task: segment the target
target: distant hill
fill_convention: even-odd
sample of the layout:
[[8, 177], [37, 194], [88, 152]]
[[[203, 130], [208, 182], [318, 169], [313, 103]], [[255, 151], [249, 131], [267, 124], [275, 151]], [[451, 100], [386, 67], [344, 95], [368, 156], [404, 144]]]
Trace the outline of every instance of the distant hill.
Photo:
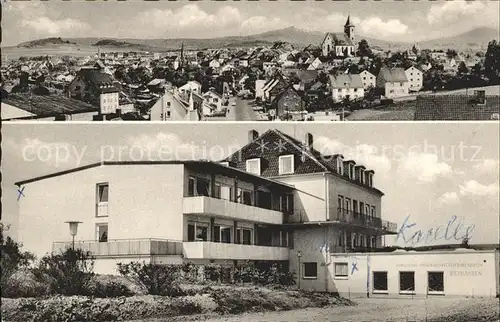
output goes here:
[[48, 38], [31, 41], [22, 43], [17, 46], [19, 47], [23, 47], [30, 48], [43, 46], [54, 45], [74, 45], [77, 43], [72, 41], [64, 40], [59, 37], [51, 37], [53, 38]]
[[455, 36], [437, 39], [421, 42], [420, 45], [421, 48], [454, 48], [461, 51], [465, 49], [469, 49], [486, 48], [489, 42], [494, 39], [499, 40], [499, 31], [492, 28], [478, 28]]
[[[117, 48], [128, 48], [132, 50], [155, 51], [178, 50], [183, 43], [186, 49], [197, 49], [231, 47], [243, 47], [271, 45], [275, 42], [280, 41], [290, 43], [299, 50], [308, 45], [319, 45], [326, 33], [318, 31], [308, 31], [292, 27], [282, 29], [248, 36], [236, 36], [205, 39], [184, 38], [174, 39], [143, 39], [125, 38], [121, 39], [111, 38], [70, 38], [66, 39], [56, 38], [51, 38], [36, 40], [20, 44], [16, 47], [42, 47], [50, 45], [56, 45], [73, 44], [83, 46], [98, 46], [110, 49]], [[490, 28], [479, 28], [456, 36], [420, 42], [420, 47], [429, 49], [442, 48], [454, 48], [461, 51], [468, 48], [485, 48], [490, 40], [499, 38], [497, 30]], [[371, 47], [378, 47], [384, 50], [395, 50], [408, 48], [413, 44], [410, 42], [398, 42], [386, 41], [357, 35], [357, 40], [366, 39]]]

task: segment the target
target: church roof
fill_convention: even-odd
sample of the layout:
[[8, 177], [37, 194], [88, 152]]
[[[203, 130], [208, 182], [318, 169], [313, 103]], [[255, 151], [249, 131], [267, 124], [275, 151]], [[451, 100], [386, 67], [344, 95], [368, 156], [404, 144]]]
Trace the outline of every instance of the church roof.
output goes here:
[[354, 45], [352, 41], [348, 36], [347, 34], [343, 33], [334, 33], [328, 32], [330, 33], [326, 33], [325, 37], [322, 43], [324, 43], [328, 36], [331, 35], [331, 36], [333, 40], [333, 44], [336, 45], [352, 46]]

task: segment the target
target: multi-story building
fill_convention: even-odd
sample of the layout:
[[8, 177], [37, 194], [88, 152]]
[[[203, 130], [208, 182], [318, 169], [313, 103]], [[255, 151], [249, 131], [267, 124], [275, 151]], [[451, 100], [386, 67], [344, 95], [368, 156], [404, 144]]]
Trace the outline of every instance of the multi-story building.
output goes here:
[[361, 72], [360, 75], [362, 79], [364, 89], [367, 89], [371, 87], [375, 88], [376, 86], [376, 76], [366, 70], [365, 70]]
[[416, 68], [416, 67], [413, 66], [405, 70], [405, 73], [407, 78], [409, 82], [409, 91], [415, 91], [413, 92], [419, 91], [422, 89], [423, 85], [423, 72]]
[[297, 274], [299, 287], [324, 291], [335, 291], [330, 254], [370, 250], [383, 245], [382, 235], [396, 233], [396, 225], [381, 219], [381, 200], [383, 193], [374, 186], [374, 172], [351, 160], [346, 160], [340, 155], [324, 156], [314, 149], [312, 134], [306, 134], [304, 143], [276, 130], [269, 130], [260, 136], [254, 131], [249, 132], [248, 143], [232, 155], [218, 163], [206, 161], [127, 162], [103, 162], [16, 183], [31, 197], [22, 199], [19, 206], [19, 238], [26, 248], [40, 256], [48, 252], [63, 249], [71, 245], [67, 221], [80, 221], [75, 246], [92, 251], [96, 257], [96, 272], [114, 274], [117, 262], [142, 261], [157, 263], [176, 263], [189, 262], [202, 265], [211, 262], [236, 266], [241, 261], [282, 262]]
[[339, 102], [345, 100], [355, 100], [360, 99], [364, 97], [364, 87], [363, 82], [360, 75], [356, 74], [341, 74], [339, 75], [330, 75], [330, 86], [332, 93], [332, 98], [334, 102]]
[[407, 96], [409, 93], [409, 83], [404, 68], [394, 68], [382, 67], [378, 75], [376, 81], [376, 87], [382, 89], [383, 95], [387, 98], [394, 98], [402, 96]]

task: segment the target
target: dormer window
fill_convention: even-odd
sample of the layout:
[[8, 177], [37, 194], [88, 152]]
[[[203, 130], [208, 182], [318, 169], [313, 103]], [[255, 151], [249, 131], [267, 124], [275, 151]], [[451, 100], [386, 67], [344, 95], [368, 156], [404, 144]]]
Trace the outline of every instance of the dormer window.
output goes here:
[[261, 162], [260, 158], [253, 158], [255, 159], [250, 159], [246, 160], [246, 171], [253, 174], [257, 175], [261, 175]]
[[352, 163], [350, 163], [349, 166], [349, 178], [354, 180], [355, 178], [355, 165]]
[[279, 173], [280, 175], [285, 174], [293, 174], [294, 172], [294, 156], [292, 155], [285, 155], [279, 157]]
[[343, 175], [343, 162], [341, 157], [337, 157], [336, 162], [337, 173], [341, 175]]
[[361, 168], [359, 171], [360, 176], [359, 177], [360, 183], [363, 184], [365, 183], [365, 173], [364, 169]]

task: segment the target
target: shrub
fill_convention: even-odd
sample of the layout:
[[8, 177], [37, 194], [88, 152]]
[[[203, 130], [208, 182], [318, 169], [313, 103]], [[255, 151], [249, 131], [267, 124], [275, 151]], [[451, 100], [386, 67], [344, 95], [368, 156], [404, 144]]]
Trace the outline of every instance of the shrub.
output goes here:
[[55, 293], [65, 295], [87, 295], [89, 292], [89, 287], [94, 277], [93, 269], [94, 263], [94, 259], [90, 253], [77, 249], [68, 249], [60, 254], [52, 254], [44, 256], [38, 265], [33, 271], [35, 279], [49, 286], [50, 290]]
[[35, 259], [35, 257], [31, 252], [21, 251], [22, 244], [16, 242], [9, 237], [4, 237], [4, 230], [8, 230], [10, 228], [1, 224], [0, 227], [0, 254], [1, 252], [0, 262], [1, 276], [0, 281], [1, 295], [4, 296], [12, 296], [16, 295], [16, 283], [11, 280], [12, 276], [21, 268], [29, 266]]
[[120, 283], [114, 282], [104, 283], [98, 281], [93, 285], [89, 288], [88, 293], [96, 297], [103, 298], [129, 296], [133, 296], [134, 294], [128, 287]]
[[179, 281], [181, 276], [181, 269], [180, 265], [160, 265], [135, 262], [124, 264], [118, 262], [118, 270], [121, 275], [131, 279], [146, 289], [150, 295], [181, 296], [185, 294], [180, 287]]

